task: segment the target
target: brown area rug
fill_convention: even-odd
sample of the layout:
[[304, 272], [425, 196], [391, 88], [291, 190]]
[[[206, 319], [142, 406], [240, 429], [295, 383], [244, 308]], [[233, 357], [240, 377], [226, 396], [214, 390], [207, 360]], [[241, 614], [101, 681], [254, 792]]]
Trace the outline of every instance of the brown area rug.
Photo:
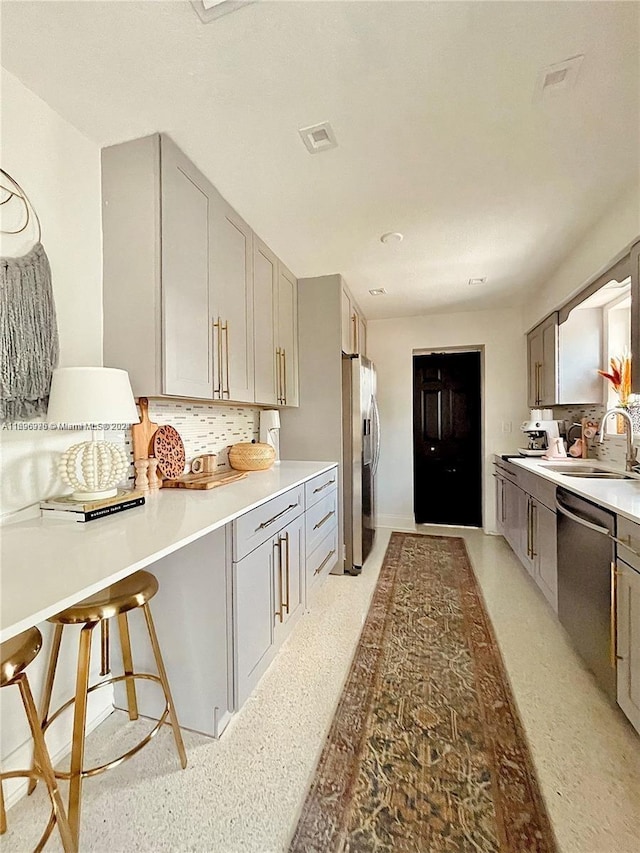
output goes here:
[[506, 673], [462, 538], [393, 533], [351, 669], [291, 845], [291, 853], [335, 853], [345, 851], [397, 851], [414, 853], [553, 853], [556, 847]]

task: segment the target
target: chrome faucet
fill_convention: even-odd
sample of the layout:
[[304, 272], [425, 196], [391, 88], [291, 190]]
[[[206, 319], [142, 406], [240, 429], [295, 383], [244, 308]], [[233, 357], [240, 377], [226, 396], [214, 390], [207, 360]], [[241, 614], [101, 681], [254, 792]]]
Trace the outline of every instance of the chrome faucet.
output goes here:
[[637, 452], [633, 445], [633, 423], [628, 411], [625, 408], [615, 407], [606, 411], [602, 419], [599, 432], [600, 432], [599, 443], [603, 443], [605, 435], [605, 425], [608, 418], [613, 415], [621, 415], [626, 423], [627, 450], [625, 470], [630, 472], [634, 470], [634, 467], [638, 465]]

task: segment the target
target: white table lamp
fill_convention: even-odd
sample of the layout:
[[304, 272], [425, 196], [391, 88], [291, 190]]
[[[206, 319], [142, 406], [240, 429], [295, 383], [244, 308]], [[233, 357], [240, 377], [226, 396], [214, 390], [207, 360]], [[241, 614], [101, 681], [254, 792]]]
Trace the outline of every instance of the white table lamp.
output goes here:
[[67, 367], [54, 370], [50, 391], [47, 418], [49, 424], [57, 424], [59, 429], [78, 426], [93, 430], [92, 440], [74, 445], [64, 452], [59, 463], [59, 471], [62, 478], [74, 491], [71, 498], [79, 501], [96, 500], [117, 495], [117, 484], [125, 475], [128, 463], [123, 449], [112, 443], [97, 439], [96, 431], [122, 424], [122, 428], [140, 421], [127, 372], [121, 369], [98, 367]]

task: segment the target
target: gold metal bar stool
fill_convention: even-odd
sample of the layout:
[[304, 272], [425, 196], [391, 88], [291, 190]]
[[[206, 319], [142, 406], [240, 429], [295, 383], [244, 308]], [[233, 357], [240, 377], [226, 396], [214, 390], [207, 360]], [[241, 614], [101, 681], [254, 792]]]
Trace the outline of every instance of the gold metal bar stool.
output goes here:
[[[186, 768], [187, 758], [148, 601], [158, 592], [158, 582], [153, 575], [145, 571], [138, 572], [50, 618], [55, 627], [40, 715], [40, 723], [43, 733], [64, 710], [74, 703], [72, 746], [69, 772], [56, 772], [56, 777], [70, 780], [68, 818], [73, 837], [77, 845], [79, 837], [82, 787], [83, 780], [117, 766], [140, 751], [158, 731], [168, 717], [171, 725], [182, 768]], [[132, 721], [138, 718], [135, 684], [136, 679], [156, 681], [161, 684], [165, 699], [165, 709], [160, 719], [148, 735], [131, 749], [108, 763], [88, 769], [84, 769], [85, 731], [88, 694], [104, 685], [126, 681], [129, 716]], [[81, 625], [75, 695], [49, 716], [51, 697], [64, 625]], [[102, 641], [101, 674], [105, 675], [110, 671], [109, 654], [109, 618], [117, 616], [122, 651], [124, 674], [105, 679], [89, 687], [91, 641], [93, 631], [100, 623]], [[133, 666], [127, 612], [142, 607], [157, 668], [159, 674], [135, 673]]]
[[4, 834], [7, 828], [6, 817], [1, 781], [10, 778], [29, 777], [33, 780], [42, 777], [47, 787], [52, 806], [50, 819], [35, 849], [36, 853], [43, 849], [55, 825], [57, 824], [65, 853], [75, 853], [77, 847], [72, 835], [38, 718], [37, 712], [25, 670], [38, 654], [42, 646], [42, 637], [39, 630], [33, 627], [0, 645], [1, 670], [0, 679], [0, 688], [11, 686], [18, 686], [34, 743], [34, 764], [30, 770], [8, 772], [0, 774], [0, 834]]

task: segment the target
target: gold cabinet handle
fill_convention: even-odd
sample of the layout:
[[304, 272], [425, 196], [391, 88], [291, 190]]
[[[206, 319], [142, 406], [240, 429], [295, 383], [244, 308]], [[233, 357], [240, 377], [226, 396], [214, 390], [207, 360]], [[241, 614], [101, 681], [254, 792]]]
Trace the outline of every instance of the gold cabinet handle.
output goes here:
[[332, 510], [324, 516], [319, 522], [314, 525], [313, 530], [316, 530], [323, 526], [334, 514], [335, 516], [335, 512], [336, 511]]
[[281, 541], [279, 538], [273, 542], [273, 547], [278, 551], [278, 567], [279, 589], [280, 609], [275, 611], [274, 617], [278, 617], [280, 622], [283, 623], [283, 608], [282, 599], [283, 585], [282, 564]]
[[335, 483], [335, 478], [332, 478], [332, 479], [328, 481], [321, 486], [318, 487], [313, 490], [313, 494], [315, 494], [323, 490], [333, 483]]
[[335, 549], [331, 549], [330, 551], [319, 566], [314, 572], [314, 576], [320, 573], [331, 558], [336, 552]]
[[222, 379], [221, 360], [222, 354], [220, 324], [220, 318], [212, 319], [215, 355], [214, 360], [214, 373], [216, 378], [214, 388], [214, 398], [217, 393], [221, 398], [222, 394]]
[[610, 562], [610, 664], [613, 669], [617, 668], [617, 661], [624, 658], [618, 655], [617, 650], [617, 577], [623, 573], [618, 571], [614, 562]]
[[531, 535], [532, 530], [531, 519], [531, 501], [529, 497], [527, 499], [527, 555], [531, 560], [532, 556]]
[[531, 498], [531, 558], [532, 560], [538, 555], [535, 549], [536, 543], [537, 510], [538, 508], [536, 502]]
[[281, 352], [282, 352], [283, 374], [283, 404], [286, 405], [287, 403], [287, 382], [286, 359], [286, 350], [284, 347]]
[[260, 530], [265, 528], [271, 525], [275, 521], [290, 510], [298, 506], [297, 502], [290, 505], [266, 521], [261, 523], [254, 531], [255, 534]]
[[290, 547], [289, 534], [287, 530], [280, 541], [286, 544], [285, 576], [286, 580], [285, 586], [286, 588], [286, 599], [282, 603], [281, 607], [289, 614], [290, 610]]
[[225, 334], [225, 352], [226, 356], [225, 363], [225, 367], [226, 389], [223, 390], [223, 394], [226, 394], [228, 399], [230, 399], [229, 367], [229, 322], [227, 319], [221, 329]]
[[279, 346], [276, 350], [276, 354], [277, 394], [277, 400], [278, 404], [283, 404], [282, 379], [282, 361], [281, 357], [282, 351]]

